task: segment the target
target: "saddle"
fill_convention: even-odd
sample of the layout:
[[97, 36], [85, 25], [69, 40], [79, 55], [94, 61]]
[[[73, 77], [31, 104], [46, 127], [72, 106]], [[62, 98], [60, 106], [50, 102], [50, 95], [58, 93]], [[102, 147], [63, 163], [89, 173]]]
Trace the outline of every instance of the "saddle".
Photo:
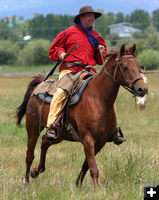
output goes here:
[[[87, 77], [83, 82], [81, 86], [71, 97], [69, 101], [69, 107], [74, 105], [78, 104], [78, 103], [80, 100], [83, 93], [89, 82], [93, 77], [94, 76], [89, 76], [91, 77]], [[38, 96], [41, 100], [45, 102], [50, 104], [52, 100], [53, 97], [54, 96], [48, 93], [39, 93]]]
[[[77, 105], [81, 98], [83, 93], [87, 86], [90, 80], [93, 79], [94, 75], [93, 73], [86, 71], [85, 71], [80, 75], [79, 79], [75, 85], [76, 85], [71, 93], [72, 94], [68, 94], [65, 101], [64, 100], [63, 106], [56, 121], [63, 127], [66, 123], [67, 125], [69, 124], [68, 119], [68, 111], [69, 107], [71, 107], [75, 105]], [[46, 81], [41, 83], [37, 86], [32, 94], [38, 96], [42, 101], [47, 103], [50, 104], [52, 100], [53, 96], [56, 91], [57, 84], [57, 80], [50, 80], [50, 79]]]

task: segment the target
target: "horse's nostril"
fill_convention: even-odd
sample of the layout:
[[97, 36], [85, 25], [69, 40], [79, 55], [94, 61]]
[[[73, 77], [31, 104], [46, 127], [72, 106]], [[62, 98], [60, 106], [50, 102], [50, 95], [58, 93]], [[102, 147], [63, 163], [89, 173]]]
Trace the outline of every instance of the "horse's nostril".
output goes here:
[[138, 93], [142, 93], [143, 92], [143, 88], [141, 87], [140, 87], [137, 89]]

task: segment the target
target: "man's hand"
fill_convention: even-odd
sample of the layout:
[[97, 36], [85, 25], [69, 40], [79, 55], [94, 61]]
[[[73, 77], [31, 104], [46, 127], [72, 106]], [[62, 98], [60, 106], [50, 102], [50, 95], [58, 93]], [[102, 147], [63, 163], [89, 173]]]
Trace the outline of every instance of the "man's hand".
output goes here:
[[100, 53], [103, 53], [105, 48], [103, 45], [98, 45], [98, 50], [99, 48]]
[[60, 61], [64, 61], [67, 53], [63, 52], [62, 52], [59, 57]]

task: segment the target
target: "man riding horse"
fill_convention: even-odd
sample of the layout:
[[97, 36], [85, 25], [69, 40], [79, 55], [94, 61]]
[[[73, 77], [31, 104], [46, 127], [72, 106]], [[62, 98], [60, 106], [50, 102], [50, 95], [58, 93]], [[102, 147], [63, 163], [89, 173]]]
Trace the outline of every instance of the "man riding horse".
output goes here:
[[[51, 104], [47, 122], [47, 126], [46, 135], [48, 139], [52, 140], [56, 140], [58, 136], [57, 132], [59, 132], [60, 124], [58, 118], [60, 112], [62, 108], [64, 102], [69, 91], [70, 85], [72, 88], [74, 84], [79, 77], [82, 71], [83, 71], [89, 66], [90, 71], [96, 73], [96, 70], [92, 67], [97, 64], [102, 65], [106, 57], [107, 51], [106, 44], [104, 40], [92, 27], [95, 19], [100, 17], [102, 15], [100, 12], [96, 12], [91, 6], [84, 6], [79, 10], [79, 14], [75, 16], [74, 20], [75, 24], [58, 34], [49, 50], [49, 57], [52, 61], [56, 61], [60, 60], [62, 63], [59, 70], [60, 72], [57, 84], [57, 88], [56, 92], [53, 97]], [[116, 131], [108, 141], [116, 141], [116, 144], [120, 144], [126, 140], [120, 135], [119, 137]], [[80, 45], [66, 57], [67, 52], [69, 52], [76, 44]]]

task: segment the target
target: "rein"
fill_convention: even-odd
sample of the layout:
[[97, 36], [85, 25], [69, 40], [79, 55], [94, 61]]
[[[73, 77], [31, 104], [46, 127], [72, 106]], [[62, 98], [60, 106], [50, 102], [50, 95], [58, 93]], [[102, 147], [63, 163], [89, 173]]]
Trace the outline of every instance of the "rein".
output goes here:
[[108, 60], [106, 65], [104, 69], [104, 72], [113, 80], [119, 84], [119, 83], [115, 78], [117, 69], [119, 68], [124, 78], [128, 84], [128, 86], [124, 86], [122, 85], [123, 87], [131, 93], [132, 93], [134, 97], [136, 97], [135, 93], [133, 89], [134, 88], [134, 84], [139, 80], [144, 79], [140, 76], [139, 76], [133, 79], [132, 81], [128, 80], [124, 72], [123, 71], [122, 67], [121, 66], [120, 61], [125, 58], [134, 58], [134, 56], [132, 55], [124, 55], [119, 58], [116, 58], [117, 63], [115, 68], [113, 76], [108, 72], [106, 68], [108, 64], [109, 60]]

